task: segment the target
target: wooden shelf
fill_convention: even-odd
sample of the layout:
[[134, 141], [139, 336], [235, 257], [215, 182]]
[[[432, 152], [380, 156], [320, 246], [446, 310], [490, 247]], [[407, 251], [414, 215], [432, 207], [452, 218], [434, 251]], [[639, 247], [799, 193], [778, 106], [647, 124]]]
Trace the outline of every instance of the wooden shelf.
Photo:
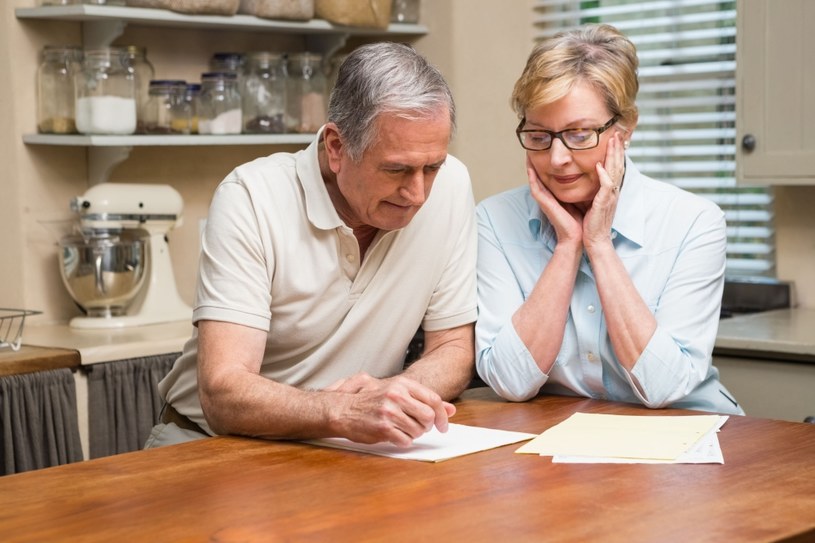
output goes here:
[[67, 6], [46, 6], [14, 9], [17, 19], [38, 19], [71, 21], [87, 23], [110, 23], [143, 24], [154, 26], [188, 27], [218, 29], [236, 29], [271, 32], [282, 32], [304, 34], [333, 34], [370, 36], [381, 35], [425, 35], [428, 31], [426, 26], [415, 24], [392, 23], [385, 29], [354, 27], [336, 25], [320, 19], [313, 19], [306, 21], [291, 21], [260, 18], [255, 16], [238, 14], [232, 16], [212, 15], [193, 15], [158, 9], [97, 5], [71, 5]]
[[25, 134], [23, 140], [25, 144], [68, 146], [101, 147], [171, 146], [212, 146], [235, 145], [308, 145], [314, 140], [315, 134], [246, 134], [222, 135], [67, 135], [45, 134]]

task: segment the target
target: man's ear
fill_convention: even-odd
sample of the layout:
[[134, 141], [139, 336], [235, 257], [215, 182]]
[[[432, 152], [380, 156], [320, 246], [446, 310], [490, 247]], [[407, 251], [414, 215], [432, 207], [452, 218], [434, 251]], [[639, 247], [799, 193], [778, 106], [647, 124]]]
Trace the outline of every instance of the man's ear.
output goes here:
[[338, 130], [334, 123], [327, 123], [324, 127], [322, 135], [329, 166], [332, 172], [336, 174], [339, 170], [343, 156], [343, 143]]

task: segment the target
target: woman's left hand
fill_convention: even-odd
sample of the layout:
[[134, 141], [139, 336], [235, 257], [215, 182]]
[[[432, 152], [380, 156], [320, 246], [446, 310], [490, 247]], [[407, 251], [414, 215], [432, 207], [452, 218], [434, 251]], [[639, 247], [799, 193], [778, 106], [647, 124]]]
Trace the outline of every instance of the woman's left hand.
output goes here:
[[583, 243], [587, 250], [598, 243], [608, 242], [622, 184], [625, 170], [625, 156], [620, 134], [615, 132], [610, 139], [607, 147], [605, 160], [603, 164], [597, 162], [596, 169], [600, 183], [600, 188], [594, 199], [590, 208], [586, 213], [583, 220]]

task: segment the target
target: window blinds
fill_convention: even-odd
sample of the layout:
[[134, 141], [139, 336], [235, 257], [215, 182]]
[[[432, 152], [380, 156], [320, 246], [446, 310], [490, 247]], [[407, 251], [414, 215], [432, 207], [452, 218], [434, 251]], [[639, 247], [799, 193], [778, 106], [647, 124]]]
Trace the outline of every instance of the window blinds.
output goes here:
[[771, 189], [760, 187], [738, 187], [735, 179], [736, 1], [706, 0], [537, 0], [534, 9], [535, 37], [540, 40], [559, 31], [586, 23], [605, 22], [613, 25], [626, 34], [638, 48], [640, 90], [637, 103], [641, 115], [628, 152], [643, 173], [706, 197], [720, 206], [726, 214], [728, 238], [727, 275], [775, 276], [774, 236]]

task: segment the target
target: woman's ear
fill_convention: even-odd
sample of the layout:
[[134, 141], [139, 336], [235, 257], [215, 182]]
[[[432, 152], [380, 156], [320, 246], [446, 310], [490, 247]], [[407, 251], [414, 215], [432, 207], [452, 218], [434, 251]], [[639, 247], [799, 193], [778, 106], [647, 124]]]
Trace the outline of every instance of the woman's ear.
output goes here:
[[638, 115], [636, 112], [633, 117], [633, 118], [625, 120], [618, 124], [621, 134], [620, 134], [623, 145], [625, 149], [628, 149], [632, 135], [637, 125], [638, 119]]

